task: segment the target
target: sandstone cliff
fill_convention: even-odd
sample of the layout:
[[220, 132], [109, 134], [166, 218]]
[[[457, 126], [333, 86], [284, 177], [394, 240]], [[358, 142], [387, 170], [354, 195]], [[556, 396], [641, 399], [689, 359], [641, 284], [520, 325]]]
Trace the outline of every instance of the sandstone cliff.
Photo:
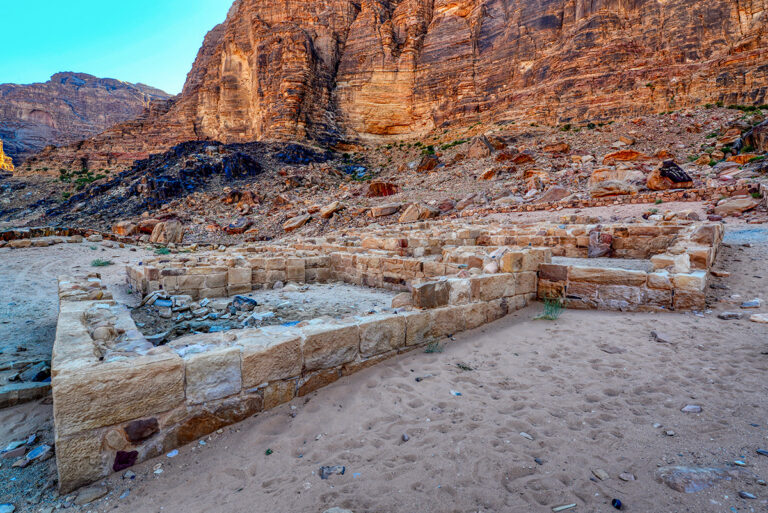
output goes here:
[[83, 161], [90, 165], [116, 165], [187, 139], [213, 139], [228, 143], [262, 139], [367, 140], [418, 135], [453, 124], [512, 121], [555, 123], [601, 121], [710, 103], [766, 103], [768, 84], [768, 0], [278, 0], [236, 0], [225, 22], [208, 33], [181, 95], [173, 103], [83, 143], [43, 155], [27, 167], [31, 170], [47, 160]]
[[132, 84], [112, 79], [103, 79], [81, 73], [56, 73], [48, 82], [25, 85], [0, 84], [0, 136], [5, 142], [5, 151], [18, 161], [50, 144], [56, 145], [69, 144], [94, 135], [113, 125], [135, 118], [141, 114], [151, 101], [168, 99], [169, 95], [157, 89], [141, 84]]

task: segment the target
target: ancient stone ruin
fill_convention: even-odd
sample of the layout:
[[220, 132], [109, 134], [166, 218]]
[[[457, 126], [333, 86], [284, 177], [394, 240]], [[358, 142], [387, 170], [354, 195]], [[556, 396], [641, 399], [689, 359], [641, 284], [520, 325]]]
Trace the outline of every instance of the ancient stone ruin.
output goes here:
[[[177, 337], [168, 331], [153, 335], [151, 325], [139, 328], [129, 309], [114, 302], [96, 274], [59, 278], [60, 311], [52, 364], [56, 446], [60, 490], [65, 492], [195, 440], [218, 429], [308, 393], [397, 354], [450, 340], [451, 335], [481, 326], [526, 306], [537, 298], [562, 302], [566, 307], [631, 311], [678, 311], [704, 308], [704, 287], [723, 235], [722, 225], [681, 220], [630, 224], [592, 224], [589, 219], [570, 217], [560, 223], [508, 224], [444, 222], [418, 223], [405, 230], [385, 229], [346, 233], [279, 245], [255, 244], [202, 253], [158, 256], [127, 268], [127, 283], [143, 297], [142, 307], [167, 313], [161, 317], [184, 322], [201, 321]], [[286, 284], [293, 290], [333, 283], [379, 291], [390, 304], [374, 313], [364, 311], [300, 320], [283, 313], [279, 323], [267, 322], [276, 312], [263, 309], [265, 295]]]

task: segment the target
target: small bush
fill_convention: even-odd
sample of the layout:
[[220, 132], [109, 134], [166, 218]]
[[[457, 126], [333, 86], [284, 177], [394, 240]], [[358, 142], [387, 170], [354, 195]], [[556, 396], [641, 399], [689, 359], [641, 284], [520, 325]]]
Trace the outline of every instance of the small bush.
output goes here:
[[754, 147], [750, 145], [747, 145], [742, 148], [741, 153], [751, 153], [755, 151], [755, 149]]
[[568, 124], [564, 124], [560, 129], [561, 131], [566, 132], [571, 130], [572, 126], [569, 122]]
[[751, 195], [754, 199], [762, 199], [763, 197], [763, 196], [760, 192], [754, 191], [756, 192], [752, 192]]
[[444, 144], [441, 146], [441, 150], [446, 150], [465, 143], [468, 141], [464, 139], [460, 139], [458, 140]]
[[654, 203], [658, 205], [663, 203], [663, 200], [661, 199], [657, 199]]
[[713, 159], [711, 161], [710, 159], [709, 165], [710, 167], [714, 167], [717, 163], [717, 161]]
[[435, 155], [435, 149], [433, 145], [428, 145], [422, 150], [421, 154], [424, 155]]
[[543, 313], [535, 317], [535, 320], [557, 320], [561, 315], [565, 308], [562, 299], [558, 297], [544, 298], [544, 309]]
[[155, 254], [158, 255], [166, 255], [170, 254], [170, 249], [169, 249], [166, 247], [160, 247], [155, 249]]
[[109, 260], [100, 259], [96, 259], [91, 262], [91, 266], [96, 267], [103, 267], [110, 266], [114, 264], [113, 262]]
[[424, 352], [427, 353], [442, 353], [443, 349], [442, 345], [438, 342], [430, 342], [426, 347]]

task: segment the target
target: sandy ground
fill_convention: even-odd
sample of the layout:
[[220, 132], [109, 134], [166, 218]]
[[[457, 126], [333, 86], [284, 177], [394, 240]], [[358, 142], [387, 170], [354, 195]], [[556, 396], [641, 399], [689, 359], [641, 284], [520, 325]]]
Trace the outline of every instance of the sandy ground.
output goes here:
[[[0, 262], [2, 266], [0, 277], [0, 364], [5, 364], [17, 360], [49, 360], [54, 339], [58, 310], [57, 277], [61, 274], [99, 272], [118, 300], [128, 302], [132, 298], [125, 296], [125, 264], [139, 261], [151, 253], [140, 248], [132, 252], [130, 248], [106, 247], [101, 243], [84, 242], [72, 244], [64, 243], [44, 248], [32, 248], [20, 249], [0, 248]], [[94, 259], [111, 260], [115, 265], [95, 268], [90, 265]]]
[[[321, 512], [336, 505], [356, 512], [545, 512], [558, 505], [577, 503], [573, 511], [613, 511], [611, 499], [620, 498], [629, 512], [737, 512], [766, 511], [768, 488], [756, 484], [757, 477], [768, 478], [768, 458], [755, 453], [756, 448], [768, 449], [768, 326], [743, 320], [723, 321], [716, 316], [720, 310], [739, 310], [734, 293], [746, 299], [764, 296], [768, 286], [767, 231], [746, 225], [730, 232], [717, 267], [733, 273], [711, 290], [712, 311], [701, 314], [642, 314], [566, 311], [558, 321], [533, 321], [541, 306], [535, 305], [482, 328], [447, 339], [442, 353], [411, 352], [342, 380], [315, 393], [256, 416], [179, 450], [176, 458], [161, 457], [133, 467], [137, 479], [125, 481], [119, 473], [106, 480], [110, 495], [78, 510], [129, 512]], [[746, 463], [744, 476], [689, 495], [675, 491], [654, 479], [657, 468], [668, 465], [725, 467], [739, 459]], [[34, 404], [0, 411], [1, 444], [46, 422], [47, 404]], [[0, 502], [12, 500], [20, 511], [36, 511], [54, 496], [44, 496], [40, 505], [30, 505], [7, 480], [30, 470], [6, 469], [6, 462], [0, 470]], [[318, 469], [326, 465], [345, 465], [345, 473], [321, 480]], [[689, 403], [702, 406], [702, 413], [682, 413], [681, 408]], [[662, 333], [672, 343], [660, 343], [650, 336], [652, 329]], [[592, 470], [603, 469], [610, 477], [602, 481], [592, 477]], [[627, 483], [617, 478], [620, 473], [632, 473], [637, 479]], [[739, 490], [757, 495], [755, 501], [738, 498]], [[159, 463], [164, 472], [153, 473]]]

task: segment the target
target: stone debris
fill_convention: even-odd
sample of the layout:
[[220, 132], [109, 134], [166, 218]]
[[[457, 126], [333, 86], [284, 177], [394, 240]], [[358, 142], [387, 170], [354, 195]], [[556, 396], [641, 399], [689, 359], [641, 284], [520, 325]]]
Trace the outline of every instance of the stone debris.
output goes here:
[[74, 501], [75, 504], [81, 506], [97, 500], [103, 497], [109, 493], [109, 488], [103, 484], [96, 484], [80, 489]]
[[702, 411], [702, 407], [698, 405], [695, 405], [689, 404], [684, 406], [681, 410], [681, 412], [686, 413], [701, 413]]
[[721, 481], [735, 479], [741, 476], [740, 470], [735, 469], [700, 467], [671, 466], [659, 468], [656, 472], [656, 479], [676, 491], [686, 493], [694, 493], [713, 486]]

